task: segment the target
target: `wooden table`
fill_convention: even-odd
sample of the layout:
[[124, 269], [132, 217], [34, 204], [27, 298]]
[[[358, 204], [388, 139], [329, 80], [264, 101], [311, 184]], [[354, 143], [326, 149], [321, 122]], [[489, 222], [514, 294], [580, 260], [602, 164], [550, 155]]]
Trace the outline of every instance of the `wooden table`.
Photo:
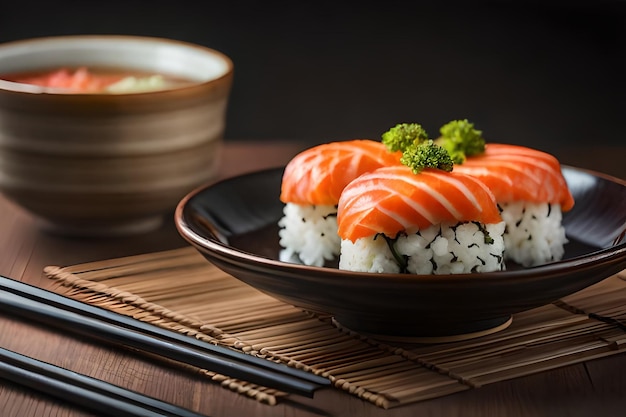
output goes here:
[[[290, 401], [274, 406], [265, 405], [220, 387], [204, 378], [127, 351], [84, 340], [8, 315], [0, 315], [0, 346], [212, 416], [409, 416], [426, 415], [465, 416], [626, 416], [626, 355], [617, 355], [555, 370], [532, 375], [396, 409], [384, 410], [336, 389], [327, 388], [317, 392], [314, 399], [290, 395]], [[125, 238], [91, 239], [66, 238], [43, 233], [33, 217], [0, 196], [0, 274], [48, 289], [52, 283], [41, 274], [45, 265], [69, 265], [180, 247], [187, 245], [177, 233], [170, 216], [160, 229], [147, 234]], [[221, 177], [284, 164], [305, 145], [293, 142], [228, 142], [224, 153]], [[51, 416], [85, 416], [92, 415], [73, 406], [0, 379], [0, 415], [4, 417]], [[609, 149], [570, 149], [558, 155], [563, 163], [601, 171], [626, 179], [626, 168], [623, 163], [626, 147]]]

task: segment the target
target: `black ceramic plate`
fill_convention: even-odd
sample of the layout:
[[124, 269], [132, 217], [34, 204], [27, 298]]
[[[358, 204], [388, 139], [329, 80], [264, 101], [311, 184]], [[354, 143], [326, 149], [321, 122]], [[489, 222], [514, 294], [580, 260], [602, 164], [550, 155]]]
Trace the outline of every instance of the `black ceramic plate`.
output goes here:
[[566, 166], [563, 171], [576, 201], [575, 207], [564, 215], [563, 221], [569, 241], [563, 261], [530, 268], [509, 266], [507, 271], [477, 274], [439, 275], [374, 274], [343, 271], [333, 267], [311, 267], [278, 261], [279, 248], [277, 223], [282, 214], [283, 205], [279, 199], [283, 168], [261, 171], [225, 180], [193, 191], [179, 202], [174, 219], [179, 233], [213, 264], [242, 281], [278, 299], [310, 311], [332, 314], [341, 325], [360, 332], [387, 338], [460, 338], [478, 335], [506, 327], [512, 314], [547, 304], [602, 280], [626, 268], [626, 182], [606, 175]]

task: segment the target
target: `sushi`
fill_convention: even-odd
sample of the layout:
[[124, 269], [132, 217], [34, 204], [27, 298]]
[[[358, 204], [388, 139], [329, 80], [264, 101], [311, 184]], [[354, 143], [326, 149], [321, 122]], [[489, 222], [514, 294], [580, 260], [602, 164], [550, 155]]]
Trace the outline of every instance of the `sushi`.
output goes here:
[[486, 184], [494, 194], [502, 210], [501, 214], [507, 226], [505, 234], [506, 258], [527, 267], [543, 264], [562, 259], [567, 238], [562, 223], [562, 213], [571, 209], [575, 203], [562, 174], [558, 160], [550, 154], [537, 150], [515, 145], [490, 143], [485, 145], [485, 153], [469, 157], [462, 164], [455, 166], [455, 171], [474, 176]]
[[400, 164], [401, 152], [391, 152], [382, 142], [366, 139], [353, 140], [325, 143], [305, 150], [297, 155], [287, 164], [282, 178], [280, 200], [284, 203], [283, 216], [278, 222], [279, 228], [280, 261], [302, 263], [306, 265], [323, 266], [326, 261], [336, 260], [340, 249], [340, 240], [337, 234], [337, 205], [343, 189], [348, 183], [362, 174], [384, 166]]
[[362, 175], [345, 187], [338, 204], [338, 233], [341, 239], [340, 269], [363, 272], [383, 273], [450, 274], [498, 271], [504, 269], [503, 253], [504, 249], [503, 233], [505, 228], [493, 194], [482, 182], [472, 176], [431, 168], [422, 169], [417, 172], [405, 165], [387, 166]]
[[[501, 215], [506, 224], [504, 239], [506, 249], [505, 258], [526, 267], [535, 266], [562, 259], [568, 241], [562, 223], [562, 214], [573, 207], [574, 201], [561, 170], [559, 161], [553, 156], [545, 152], [523, 146], [497, 143], [485, 143], [483, 149], [465, 157], [461, 157], [454, 166], [454, 171], [476, 177], [486, 184], [493, 193], [502, 211]], [[469, 135], [480, 136], [481, 132], [473, 129], [473, 125], [465, 121], [452, 121], [441, 129], [443, 137], [437, 140], [444, 143], [453, 141], [449, 138]]]

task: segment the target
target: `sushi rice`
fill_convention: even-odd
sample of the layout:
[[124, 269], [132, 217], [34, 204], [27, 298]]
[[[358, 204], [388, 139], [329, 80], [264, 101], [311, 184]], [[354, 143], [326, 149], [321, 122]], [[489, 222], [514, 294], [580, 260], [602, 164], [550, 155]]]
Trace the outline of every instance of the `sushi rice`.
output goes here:
[[[452, 227], [447, 225], [435, 225], [418, 232], [398, 237], [393, 245], [397, 253], [407, 257], [406, 272], [417, 274], [440, 274], [497, 271], [506, 269], [503, 261], [511, 261], [526, 267], [534, 266], [560, 260], [564, 254], [564, 245], [568, 242], [562, 222], [562, 213], [558, 204], [518, 202], [500, 204], [503, 223], [484, 226], [494, 244], [485, 244], [483, 235], [475, 223], [466, 223]], [[337, 234], [337, 206], [310, 206], [287, 203], [284, 209], [284, 216], [279, 220], [280, 231], [280, 261], [317, 266], [323, 266], [325, 262], [335, 260], [341, 252], [339, 268], [364, 272], [401, 272], [401, 268], [395, 259], [384, 236], [380, 235], [355, 241], [341, 240]]]
[[284, 215], [279, 221], [279, 243], [284, 249], [280, 250], [279, 259], [284, 262], [299, 263], [315, 266], [323, 266], [325, 262], [336, 259], [339, 254], [341, 240], [337, 233], [337, 207], [333, 205], [303, 205], [291, 203], [287, 203], [283, 210]]
[[[474, 222], [467, 222], [454, 225], [433, 225], [423, 230], [412, 233], [404, 233], [395, 239], [391, 239], [381, 234], [358, 239], [354, 242], [346, 239], [342, 240], [339, 264], [340, 269], [362, 272], [387, 273], [436, 274], [453, 274], [498, 271], [505, 269], [503, 257], [504, 247], [503, 235], [505, 227], [505, 222], [484, 225]], [[486, 238], [485, 229], [490, 239]]]
[[505, 259], [513, 261], [526, 267], [534, 266], [561, 260], [564, 254], [564, 246], [568, 241], [562, 221], [562, 213], [560, 204], [536, 203], [521, 201], [509, 203], [500, 203], [501, 215], [506, 224], [506, 230], [504, 235], [505, 253]]

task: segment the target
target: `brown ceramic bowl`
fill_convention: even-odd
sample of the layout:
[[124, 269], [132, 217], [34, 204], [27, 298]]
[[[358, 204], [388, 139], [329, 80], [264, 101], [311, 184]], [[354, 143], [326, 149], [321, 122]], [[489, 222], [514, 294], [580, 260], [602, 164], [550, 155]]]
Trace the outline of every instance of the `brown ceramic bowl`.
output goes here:
[[[202, 46], [159, 38], [107, 35], [50, 37], [11, 42], [0, 45], [0, 192], [40, 219], [45, 228], [66, 234], [103, 235], [143, 232], [156, 227], [186, 193], [214, 178], [218, 166], [225, 125], [225, 116], [233, 75], [232, 61], [220, 52]], [[78, 93], [70, 90], [37, 86], [29, 83], [15, 82], [17, 75], [78, 67], [99, 71], [116, 71], [176, 78], [180, 83], [164, 84], [156, 90], [123, 90], [115, 93], [105, 92]]]
[[570, 242], [566, 246], [565, 258], [561, 261], [526, 269], [515, 265], [507, 265], [507, 271], [476, 274], [440, 275], [377, 274], [342, 271], [333, 266], [315, 267], [279, 262], [278, 223], [283, 206], [279, 199], [282, 168], [258, 172], [229, 179], [195, 190], [182, 200], [176, 210], [175, 221], [181, 235], [213, 264], [244, 282], [276, 298], [307, 310], [332, 314], [343, 327], [381, 338], [420, 341], [456, 340], [486, 334], [506, 327], [515, 313], [550, 303], [602, 280], [626, 268], [626, 182], [605, 175], [565, 166], [564, 174], [576, 200], [575, 208], [564, 215], [564, 225]]

